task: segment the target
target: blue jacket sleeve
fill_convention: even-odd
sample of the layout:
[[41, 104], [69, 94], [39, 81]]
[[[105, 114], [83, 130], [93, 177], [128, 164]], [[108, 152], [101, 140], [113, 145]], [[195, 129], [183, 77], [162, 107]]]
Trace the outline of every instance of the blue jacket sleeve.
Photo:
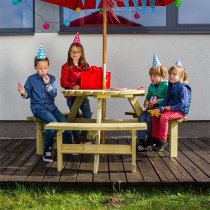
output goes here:
[[47, 90], [49, 97], [54, 98], [57, 96], [57, 86], [55, 77], [51, 76], [53, 77], [50, 77], [50, 84], [46, 86], [46, 90]]
[[179, 111], [183, 108], [187, 106], [189, 97], [189, 93], [186, 87], [184, 85], [180, 92], [180, 96], [179, 101], [176, 105], [170, 106], [171, 111]]

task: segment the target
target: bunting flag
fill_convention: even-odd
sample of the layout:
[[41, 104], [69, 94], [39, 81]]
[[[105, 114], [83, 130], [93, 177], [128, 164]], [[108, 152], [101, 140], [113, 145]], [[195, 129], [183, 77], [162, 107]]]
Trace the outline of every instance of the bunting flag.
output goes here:
[[147, 0], [141, 0], [142, 4], [142, 10], [143, 16], [145, 14], [146, 10], [146, 8]]
[[148, 0], [150, 1], [151, 9], [152, 13], [155, 14], [155, 0]]

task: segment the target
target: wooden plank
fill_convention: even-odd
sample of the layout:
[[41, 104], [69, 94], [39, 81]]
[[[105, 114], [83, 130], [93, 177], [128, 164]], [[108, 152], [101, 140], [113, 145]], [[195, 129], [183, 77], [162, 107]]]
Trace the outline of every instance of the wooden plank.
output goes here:
[[0, 154], [1, 168], [7, 167], [10, 163], [11, 162], [16, 158], [18, 154], [17, 155], [16, 150], [21, 148], [21, 146], [24, 141], [25, 140], [17, 140], [19, 141], [14, 141], [13, 144], [10, 144], [2, 150]]
[[32, 142], [29, 140], [24, 140], [22, 144], [17, 147], [16, 148], [16, 149], [11, 152], [13, 153], [10, 153], [10, 160], [9, 164], [5, 167], [4, 168], [0, 168], [0, 180], [2, 181], [6, 181], [10, 180], [13, 175], [18, 169], [30, 156], [34, 150], [34, 148], [30, 146]]
[[208, 141], [210, 143], [210, 139], [206, 138], [194, 138], [196, 139], [191, 139], [191, 142], [192, 140], [194, 144], [198, 145], [201, 149], [202, 151], [203, 149], [206, 153], [210, 154], [210, 144], [207, 143]]
[[80, 155], [68, 155], [68, 160], [62, 172], [60, 180], [60, 183], [75, 183], [77, 178], [77, 175], [79, 170], [81, 159], [82, 156]]
[[[210, 164], [210, 153], [198, 146], [199, 144], [198, 142], [202, 143], [199, 145], [203, 146], [204, 144], [197, 139], [196, 140], [194, 139], [180, 139], [181, 142], [185, 145], [191, 149], [199, 156], [209, 164]], [[206, 144], [205, 145], [206, 147]], [[209, 150], [210, 152], [210, 149]]]
[[180, 183], [185, 182], [194, 182], [194, 180], [190, 175], [182, 166], [176, 159], [177, 158], [170, 158], [169, 156], [169, 152], [165, 150], [164, 152], [159, 152], [159, 154], [168, 167], [174, 175], [176, 178]]
[[[123, 166], [121, 157], [119, 156], [121, 155], [108, 155], [108, 160], [110, 176], [110, 181], [115, 183], [120, 184], [121, 182], [125, 183], [127, 182], [126, 177], [125, 175]], [[107, 144], [109, 144], [116, 143], [117, 145], [117, 141], [113, 140], [107, 140]]]
[[146, 155], [146, 154], [142, 152], [143, 153], [138, 153], [137, 156], [137, 164], [139, 168], [141, 175], [142, 173], [143, 181], [146, 183], [160, 183], [160, 180], [149, 159]]
[[61, 122], [57, 123], [53, 122], [48, 124], [45, 126], [45, 129], [65, 130], [102, 130], [106, 131], [111, 130], [146, 130], [147, 128], [146, 123], [59, 123]]
[[[202, 158], [196, 154], [194, 150], [190, 149], [191, 148], [187, 146], [181, 142], [180, 143], [180, 148], [189, 159], [192, 160], [193, 163], [208, 176], [210, 177], [210, 172], [209, 167], [210, 169], [209, 159], [208, 162], [206, 161]], [[205, 157], [208, 158], [210, 157]]]
[[[129, 155], [121, 155], [122, 159], [122, 161], [126, 177], [128, 183], [136, 183], [143, 182], [143, 178], [140, 172], [138, 167], [136, 167], [136, 171], [135, 173], [131, 173], [131, 156]], [[125, 139], [121, 139], [117, 141], [119, 142], [117, 143], [124, 144], [129, 144], [130, 146], [131, 142], [132, 141]]]
[[128, 98], [129, 101], [133, 109], [136, 114], [137, 117], [139, 117], [143, 111], [140, 105], [136, 96], [135, 96], [131, 98]]
[[104, 155], [100, 156], [100, 163], [99, 165], [98, 172], [97, 174], [93, 174], [93, 183], [110, 183], [109, 172], [108, 164], [107, 155]]
[[174, 183], [178, 182], [178, 181], [171, 171], [168, 167], [167, 165], [163, 160], [158, 154], [159, 153], [155, 152], [151, 151], [152, 152], [147, 152], [147, 155], [156, 172], [162, 183], [164, 182], [165, 183], [170, 182]]
[[131, 147], [128, 145], [118, 145], [110, 144], [112, 145], [102, 144], [99, 145], [95, 144], [62, 144], [61, 147], [61, 152], [64, 154], [72, 154], [76, 153], [81, 154], [131, 154]]
[[200, 169], [197, 165], [194, 164], [194, 160], [189, 159], [185, 154], [186, 150], [182, 150], [184, 149], [180, 146], [181, 144], [179, 146], [178, 155], [176, 159], [189, 174], [193, 177], [196, 182], [209, 182], [210, 180], [208, 176], [202, 171]]
[[80, 166], [77, 177], [76, 182], [79, 183], [92, 183], [93, 179], [93, 155], [83, 155], [82, 158]]
[[210, 146], [210, 139], [208, 138], [200, 138], [201, 141]]

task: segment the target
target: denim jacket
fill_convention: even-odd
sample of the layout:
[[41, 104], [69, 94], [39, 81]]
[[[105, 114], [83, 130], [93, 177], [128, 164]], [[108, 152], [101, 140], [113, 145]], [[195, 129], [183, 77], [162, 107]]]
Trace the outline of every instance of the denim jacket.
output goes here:
[[166, 99], [161, 102], [158, 107], [161, 110], [163, 110], [165, 106], [170, 106], [170, 110], [173, 111], [178, 111], [185, 115], [187, 115], [189, 112], [190, 107], [191, 103], [191, 88], [189, 85], [182, 83], [179, 82], [172, 84], [173, 83], [169, 83], [168, 90], [167, 94]]

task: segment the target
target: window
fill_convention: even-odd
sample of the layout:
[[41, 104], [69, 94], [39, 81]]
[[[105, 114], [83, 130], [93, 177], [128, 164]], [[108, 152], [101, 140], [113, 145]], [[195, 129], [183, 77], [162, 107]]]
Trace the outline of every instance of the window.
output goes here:
[[192, 0], [185, 0], [183, 4], [178, 10], [178, 23], [181, 24], [210, 24], [210, 12], [209, 14], [210, 8], [210, 1], [208, 0], [198, 0], [200, 1]]
[[[115, 22], [113, 24], [113, 17], [109, 20], [108, 27], [108, 33], [116, 33], [120, 34], [127, 33], [210, 33], [210, 0], [182, 0], [182, 4], [180, 7], [176, 7], [174, 3], [164, 7], [155, 6], [155, 13], [153, 14], [150, 7], [147, 7], [145, 15], [141, 15], [139, 19], [135, 18], [136, 9], [129, 8], [128, 14], [125, 12], [125, 8], [114, 8], [115, 14], [120, 18], [121, 24]], [[85, 10], [78, 13], [72, 10], [65, 8], [60, 7], [60, 33], [74, 33], [78, 31], [81, 33], [91, 33], [102, 33], [102, 21], [98, 20], [101, 18], [102, 20], [102, 14], [100, 14], [100, 10]], [[69, 26], [65, 24], [66, 23], [70, 23]], [[108, 13], [108, 18], [110, 16]]]
[[34, 32], [34, 11], [33, 13], [34, 7], [34, 1], [32, 0], [25, 0], [21, 2], [17, 5], [12, 4], [12, 1], [8, 0], [1, 0], [0, 15], [0, 35], [25, 34], [33, 34]]

